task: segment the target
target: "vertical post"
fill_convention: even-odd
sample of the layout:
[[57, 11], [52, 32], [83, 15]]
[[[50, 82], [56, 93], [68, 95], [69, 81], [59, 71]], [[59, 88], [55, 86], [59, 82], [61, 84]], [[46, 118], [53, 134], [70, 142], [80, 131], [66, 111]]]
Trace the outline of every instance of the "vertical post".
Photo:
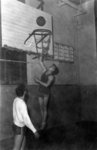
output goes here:
[[[1, 35], [1, 0], [0, 0], [0, 56], [1, 56], [1, 44], [2, 44], [2, 35]], [[0, 107], [2, 102], [2, 97], [1, 97], [1, 87], [0, 87]], [[0, 109], [0, 128], [1, 128], [1, 109]], [[1, 61], [0, 61], [0, 74], [1, 74]], [[0, 75], [0, 78], [1, 78], [1, 75]], [[1, 79], [0, 80], [1, 81]], [[0, 83], [1, 84], [1, 83]], [[1, 85], [0, 85], [1, 86]]]
[[1, 52], [1, 0], [0, 1], [0, 54]]
[[[0, 60], [1, 58], [2, 54], [1, 56], [2, 50], [1, 52], [2, 42], [2, 36], [1, 27], [2, 29], [1, 22], [1, 0], [0, 1]], [[0, 63], [0, 79], [1, 77], [1, 70], [2, 66], [1, 65], [1, 60]], [[1, 92], [0, 90], [0, 94], [1, 96]], [[1, 82], [1, 78], [0, 80]], [[0, 82], [0, 84], [1, 84], [1, 83]], [[1, 89], [1, 88], [0, 87], [0, 89]]]
[[97, 0], [94, 0], [94, 10], [95, 20], [95, 24], [96, 36], [96, 53], [97, 51]]

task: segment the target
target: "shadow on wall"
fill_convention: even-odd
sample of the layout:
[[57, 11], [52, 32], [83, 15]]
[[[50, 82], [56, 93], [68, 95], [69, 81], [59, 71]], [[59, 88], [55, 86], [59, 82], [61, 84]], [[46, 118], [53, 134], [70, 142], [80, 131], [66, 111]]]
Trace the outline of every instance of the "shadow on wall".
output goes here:
[[90, 85], [84, 86], [82, 85], [80, 89], [81, 89], [81, 109], [82, 107], [81, 112], [82, 120], [94, 121], [97, 122], [97, 86], [95, 85]]

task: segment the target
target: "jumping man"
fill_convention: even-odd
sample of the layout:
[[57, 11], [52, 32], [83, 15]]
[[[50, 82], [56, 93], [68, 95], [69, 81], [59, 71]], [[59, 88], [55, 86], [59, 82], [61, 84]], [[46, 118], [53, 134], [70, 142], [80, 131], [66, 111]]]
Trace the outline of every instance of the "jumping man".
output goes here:
[[40, 58], [40, 63], [43, 69], [43, 73], [42, 74], [41, 79], [39, 79], [35, 77], [35, 82], [39, 84], [39, 96], [38, 100], [39, 98], [40, 110], [41, 108], [42, 122], [41, 129], [45, 129], [44, 128], [46, 124], [47, 114], [47, 106], [51, 91], [51, 88], [54, 83], [55, 79], [55, 75], [58, 73], [58, 69], [56, 65], [54, 64], [52, 65], [47, 69], [44, 64], [42, 60], [42, 58]]

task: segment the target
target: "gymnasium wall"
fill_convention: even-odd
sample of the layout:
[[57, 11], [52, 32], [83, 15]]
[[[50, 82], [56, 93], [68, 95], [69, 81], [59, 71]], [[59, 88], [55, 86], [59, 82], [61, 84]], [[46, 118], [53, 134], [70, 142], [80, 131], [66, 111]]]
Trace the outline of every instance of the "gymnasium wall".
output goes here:
[[81, 25], [79, 30], [78, 31], [78, 36], [79, 54], [79, 59], [80, 67], [79, 65], [80, 75], [81, 92], [82, 98], [82, 119], [87, 120], [93, 120], [97, 121], [97, 85], [97, 54], [96, 37], [95, 21], [94, 8], [94, 1], [91, 1], [85, 5], [87, 12], [87, 14], [85, 15], [80, 16], [79, 20]]
[[89, 2], [88, 2], [82, 6], [85, 7], [87, 13], [85, 15], [81, 15], [79, 18], [80, 26], [78, 32], [78, 43], [79, 55], [80, 71], [80, 83], [83, 85], [93, 85], [97, 84], [97, 59], [96, 42], [96, 32], [95, 23], [94, 6], [94, 2], [93, 0]]

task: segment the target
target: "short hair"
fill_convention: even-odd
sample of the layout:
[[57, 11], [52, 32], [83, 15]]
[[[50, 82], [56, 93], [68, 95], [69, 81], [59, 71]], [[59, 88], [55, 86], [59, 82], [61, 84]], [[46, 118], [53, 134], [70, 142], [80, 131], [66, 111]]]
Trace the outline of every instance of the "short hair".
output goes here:
[[52, 74], [55, 75], [56, 75], [60, 72], [59, 71], [58, 67], [54, 64], [52, 64], [52, 67], [55, 67], [55, 69]]
[[26, 91], [26, 87], [25, 84], [19, 84], [16, 89], [15, 92], [16, 90], [16, 95], [19, 97], [23, 96], [25, 91]]

